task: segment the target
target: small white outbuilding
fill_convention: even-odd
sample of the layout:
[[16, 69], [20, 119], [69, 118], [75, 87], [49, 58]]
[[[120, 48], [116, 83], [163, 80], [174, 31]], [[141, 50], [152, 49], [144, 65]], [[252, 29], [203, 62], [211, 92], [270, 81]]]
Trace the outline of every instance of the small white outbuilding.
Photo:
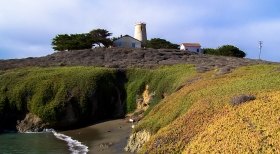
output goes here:
[[123, 36], [113, 42], [114, 46], [114, 47], [127, 48], [141, 48], [141, 41], [138, 40], [128, 35], [124, 35], [126, 36]]
[[187, 50], [191, 52], [200, 53], [202, 53], [201, 45], [198, 43], [182, 43], [180, 46], [180, 50]]

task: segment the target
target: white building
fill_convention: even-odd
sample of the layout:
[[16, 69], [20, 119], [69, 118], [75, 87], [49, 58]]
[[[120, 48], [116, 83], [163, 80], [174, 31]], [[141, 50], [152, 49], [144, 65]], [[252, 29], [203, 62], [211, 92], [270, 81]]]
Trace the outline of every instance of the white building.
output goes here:
[[124, 35], [126, 36], [123, 36], [113, 42], [114, 46], [114, 47], [127, 48], [141, 48], [141, 41], [138, 40], [128, 35]]
[[202, 53], [201, 45], [198, 43], [182, 43], [180, 46], [180, 50], [187, 50], [191, 52]]
[[134, 38], [142, 42], [142, 46], [145, 46], [147, 41], [147, 36], [146, 27], [146, 23], [142, 22], [138, 22], [140, 23], [136, 23], [135, 27]]

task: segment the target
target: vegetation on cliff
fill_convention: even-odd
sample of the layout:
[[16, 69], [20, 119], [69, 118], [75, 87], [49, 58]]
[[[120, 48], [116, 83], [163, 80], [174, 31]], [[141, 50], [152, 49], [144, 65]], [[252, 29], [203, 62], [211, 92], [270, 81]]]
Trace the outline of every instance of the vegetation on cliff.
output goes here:
[[[216, 70], [201, 74], [199, 79], [184, 87], [175, 93], [172, 94], [162, 101], [150, 111], [148, 115], [136, 126], [135, 133], [143, 130], [151, 132], [153, 134], [150, 140], [142, 148], [141, 152], [156, 153], [179, 153], [184, 151], [186, 153], [203, 153], [216, 152], [227, 153], [232, 152], [234, 153], [251, 152], [255, 153], [260, 152], [274, 152], [279, 151], [278, 140], [280, 131], [279, 118], [279, 104], [280, 78], [279, 65], [254, 65], [240, 68], [229, 74], [223, 75], [217, 75]], [[247, 94], [254, 95], [256, 99], [236, 106], [231, 104], [231, 99], [242, 94]]]
[[[88, 121], [94, 119], [110, 118], [124, 116], [124, 113], [133, 112], [136, 108], [136, 100], [141, 97], [146, 85], [149, 85], [149, 92], [154, 94], [152, 98], [145, 116], [134, 128], [134, 137], [138, 134], [142, 134], [141, 139], [149, 140], [140, 149], [139, 153], [219, 153], [241, 153], [245, 152], [252, 153], [271, 153], [279, 152], [279, 141], [280, 127], [279, 122], [280, 78], [279, 65], [275, 64], [252, 65], [264, 62], [235, 58], [185, 54], [178, 51], [160, 50], [147, 51], [143, 50], [119, 52], [115, 51], [103, 53], [96, 50], [103, 61], [99, 63], [114, 61], [106, 59], [111, 54], [120, 53], [121, 57], [130, 57], [131, 59], [124, 61], [120, 58], [118, 62], [124, 64], [126, 68], [104, 68], [88, 66], [54, 67], [43, 68], [35, 67], [0, 70], [0, 127], [10, 121], [15, 125], [17, 120], [23, 119], [23, 115], [30, 112], [37, 115], [44, 121], [54, 125], [76, 124], [82, 121]], [[166, 62], [165, 57], [169, 57], [168, 62], [173, 60], [181, 63], [188, 62], [195, 65], [185, 64], [166, 66], [157, 64]], [[75, 51], [75, 54], [67, 51], [67, 56], [73, 57], [88, 54], [92, 51]], [[51, 55], [55, 62], [60, 62], [58, 57], [62, 56], [66, 53], [62, 52], [56, 55]], [[145, 64], [145, 67], [139, 68], [129, 67], [128, 62], [132, 65]], [[149, 62], [154, 61], [158, 62], [151, 67]], [[135, 142], [138, 148], [142, 146]], [[52, 65], [46, 62], [47, 66]]]
[[[189, 65], [177, 65], [168, 67], [160, 67], [156, 69], [144, 69], [132, 68], [125, 71], [115, 69], [91, 67], [67, 67], [45, 68], [31, 68], [17, 69], [2, 71], [0, 77], [0, 113], [2, 124], [4, 119], [10, 119], [9, 112], [13, 112], [17, 115], [24, 115], [29, 112], [39, 116], [44, 121], [49, 123], [54, 126], [60, 125], [64, 126], [77, 124], [81, 121], [92, 119], [98, 120], [104, 118], [112, 118], [118, 116], [124, 116], [125, 113], [134, 111], [136, 107], [136, 96], [141, 94], [146, 84], [150, 85], [151, 89], [155, 94], [152, 105], [156, 104], [163, 96], [172, 92], [186, 80], [195, 74], [195, 70], [193, 66]], [[13, 117], [12, 122], [21, 119], [23, 117]]]
[[[99, 116], [108, 116], [101, 112], [107, 107], [108, 107], [107, 115], [110, 111], [111, 99], [117, 97], [116, 88], [119, 88], [119, 92], [121, 86], [117, 80], [116, 71], [111, 69], [90, 67], [63, 67], [59, 68], [28, 68], [3, 71], [0, 76], [0, 115], [2, 120], [9, 117], [9, 112], [16, 113], [19, 115], [29, 112], [36, 114], [45, 121], [55, 125], [59, 121], [67, 120], [62, 118], [70, 112], [74, 115], [68, 119], [74, 118], [76, 122], [84, 118], [91, 116], [91, 114], [99, 112]], [[102, 111], [94, 111], [97, 108]], [[102, 100], [102, 104], [97, 102]], [[14, 119], [10, 119], [11, 122]], [[66, 111], [68, 109], [71, 111]]]
[[195, 68], [191, 65], [176, 65], [172, 66], [164, 66], [154, 69], [141, 69], [137, 68], [133, 69], [129, 69], [127, 70], [127, 74], [128, 82], [126, 87], [127, 89], [127, 106], [128, 112], [132, 112], [136, 109], [136, 105], [135, 101], [144, 90], [145, 86], [149, 84], [150, 90], [150, 91], [154, 93], [153, 99], [152, 99], [150, 103], [152, 107], [153, 106], [166, 96], [170, 94], [175, 91], [178, 87], [185, 83], [188, 79], [193, 78], [196, 73]]

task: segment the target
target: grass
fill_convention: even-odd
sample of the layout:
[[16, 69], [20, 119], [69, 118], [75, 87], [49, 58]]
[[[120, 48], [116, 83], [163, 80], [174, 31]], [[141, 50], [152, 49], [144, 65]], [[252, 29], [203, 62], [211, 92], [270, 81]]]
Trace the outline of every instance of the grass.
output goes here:
[[106, 89], [112, 88], [116, 86], [115, 71], [103, 68], [85, 67], [63, 67], [59, 68], [30, 68], [10, 70], [0, 75], [0, 111], [4, 111], [8, 108], [13, 111], [18, 112], [26, 112], [28, 111], [37, 115], [47, 122], [54, 122], [58, 120], [66, 105], [70, 103], [70, 99], [74, 99], [77, 107], [77, 115], [84, 116], [90, 114], [90, 104], [91, 106], [90, 98], [98, 87], [107, 87]]
[[[216, 76], [214, 71], [202, 74], [200, 80], [189, 85], [160, 102], [137, 126], [135, 131], [147, 130], [153, 134], [154, 134], [149, 142], [145, 144], [141, 152], [156, 153], [180, 153], [184, 151], [187, 153], [204, 153], [212, 152], [213, 148], [209, 151], [204, 151], [209, 146], [213, 145], [214, 136], [221, 133], [218, 127], [211, 129], [212, 133], [212, 136], [208, 136], [209, 125], [214, 126], [218, 120], [228, 116], [229, 112], [235, 107], [230, 105], [230, 100], [235, 96], [243, 94], [251, 94], [257, 96], [256, 101], [262, 102], [263, 100], [257, 97], [264, 96], [261, 94], [274, 93], [280, 90], [280, 73], [276, 69], [280, 66], [274, 65], [254, 65], [240, 68], [227, 75], [220, 76]], [[243, 127], [234, 126], [237, 128], [232, 130], [232, 119], [229, 119], [218, 122], [221, 127], [227, 127], [229, 132], [222, 132], [225, 135], [230, 132], [235, 135], [236, 139], [241, 138], [245, 140], [246, 144], [250, 144], [250, 137], [243, 136], [236, 130]], [[264, 122], [268, 116], [277, 117], [277, 112], [267, 111], [261, 114], [269, 114], [264, 116], [259, 116]], [[231, 144], [237, 148], [238, 148], [238, 144], [232, 143], [229, 136], [227, 140], [223, 140], [220, 144]], [[244, 104], [248, 105], [247, 110], [255, 105], [255, 101]], [[227, 149], [225, 145], [222, 152], [222, 153], [226, 153], [230, 152], [230, 148]], [[249, 112], [253, 118], [254, 114], [249, 111], [241, 111], [249, 114]], [[268, 146], [268, 144], [261, 145], [257, 148], [263, 148]], [[280, 95], [273, 94], [274, 98], [278, 99]], [[280, 126], [277, 126], [274, 131], [280, 131]], [[208, 140], [200, 140], [195, 137], [206, 138]], [[247, 132], [252, 136], [254, 136], [254, 132]], [[258, 104], [255, 110], [262, 107]], [[240, 121], [240, 118], [236, 118], [235, 121]], [[274, 142], [275, 141], [278, 136], [274, 136]], [[244, 147], [244, 152], [249, 149]], [[189, 149], [195, 149], [196, 147], [200, 147], [192, 151]], [[268, 110], [274, 110], [272, 107]], [[191, 142], [196, 139], [197, 141]]]
[[150, 89], [150, 91], [155, 93], [155, 95], [151, 101], [151, 103], [150, 101], [151, 106], [155, 106], [161, 99], [163, 99], [164, 95], [168, 95], [175, 91], [176, 89], [177, 88], [183, 84], [189, 79], [195, 76], [196, 72], [195, 73], [195, 68], [191, 65], [175, 65], [173, 66], [162, 66], [156, 69], [131, 69], [127, 70], [127, 75], [128, 81], [126, 85], [127, 97], [127, 101], [128, 107], [127, 105], [128, 112], [133, 112], [136, 108], [136, 102], [135, 104], [136, 98], [138, 98], [142, 93], [146, 85], [149, 85]]
[[[162, 99], [162, 95], [171, 93], [181, 84], [193, 75], [195, 74], [194, 67], [190, 65], [175, 65], [177, 66], [161, 67], [157, 69], [130, 69], [121, 76], [118, 74], [118, 70], [114, 69], [91, 67], [65, 67], [43, 68], [26, 68], [2, 71], [0, 75], [0, 115], [6, 111], [14, 111], [20, 113], [30, 112], [36, 114], [45, 121], [55, 125], [65, 113], [65, 108], [70, 104], [74, 107], [75, 115], [78, 119], [85, 119], [92, 114], [95, 99], [103, 103], [96, 105], [99, 106], [103, 106], [108, 114], [112, 115], [117, 111], [110, 110], [114, 104], [110, 104], [116, 88], [120, 90], [125, 90], [121, 93], [126, 93], [127, 97], [123, 100], [126, 104], [126, 112], [133, 112], [136, 106], [136, 97], [141, 94], [145, 85], [148, 84], [156, 94], [153, 100], [154, 105]], [[122, 84], [121, 79], [126, 82]]]

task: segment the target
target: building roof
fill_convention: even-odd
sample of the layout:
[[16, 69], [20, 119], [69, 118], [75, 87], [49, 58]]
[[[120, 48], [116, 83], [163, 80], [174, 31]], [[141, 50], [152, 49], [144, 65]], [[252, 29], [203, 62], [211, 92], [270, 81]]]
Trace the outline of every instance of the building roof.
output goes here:
[[129, 37], [137, 41], [142, 42], [140, 40], [136, 39], [135, 38], [128, 35], [123, 35], [125, 36], [122, 36], [116, 40], [114, 41], [116, 41], [124, 37]]
[[198, 43], [184, 43], [180, 44], [186, 47], [200, 47], [202, 46]]

